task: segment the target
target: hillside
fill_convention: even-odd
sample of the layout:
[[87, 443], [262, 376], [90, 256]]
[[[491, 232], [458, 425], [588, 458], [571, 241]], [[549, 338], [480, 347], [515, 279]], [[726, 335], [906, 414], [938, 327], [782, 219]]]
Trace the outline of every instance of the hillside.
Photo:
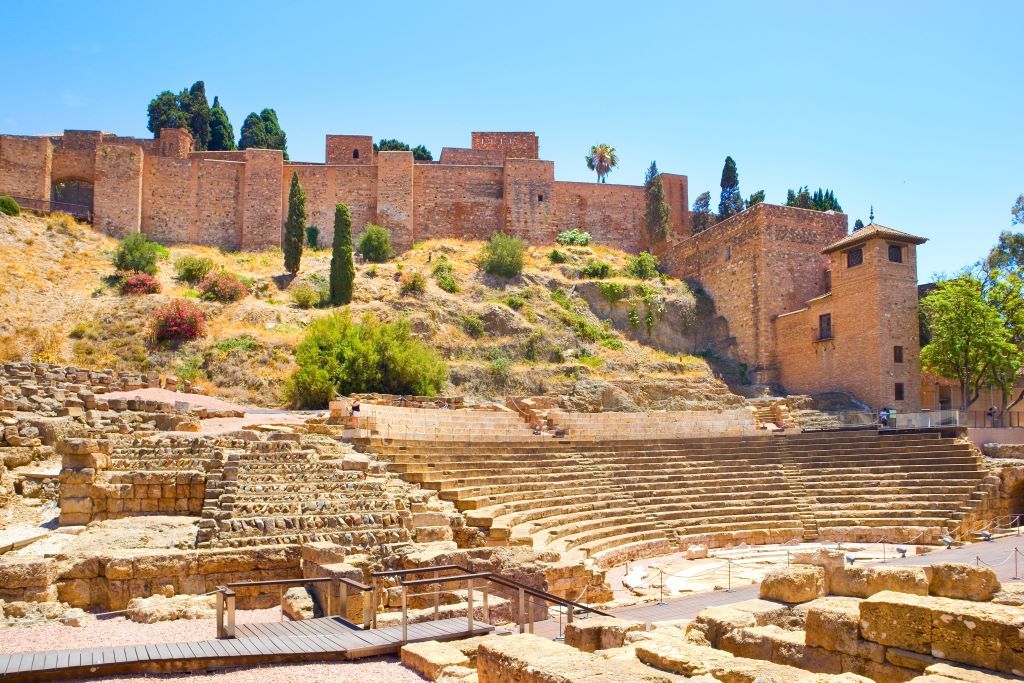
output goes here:
[[[353, 315], [368, 313], [386, 321], [406, 316], [415, 334], [437, 348], [450, 365], [451, 392], [486, 401], [509, 395], [558, 394], [579, 410], [675, 408], [738, 403], [701, 358], [690, 354], [703, 348], [716, 320], [710, 304], [677, 280], [643, 280], [615, 275], [599, 279], [584, 278], [579, 271], [590, 261], [606, 262], [614, 273], [621, 273], [630, 255], [601, 246], [559, 247], [566, 261], [555, 265], [549, 258], [550, 247], [531, 247], [523, 274], [508, 280], [486, 275], [475, 266], [481, 243], [447, 240], [422, 243], [386, 264], [357, 264]], [[311, 319], [332, 312], [329, 308], [301, 309], [290, 294], [300, 284], [322, 287], [329, 270], [330, 251], [305, 249], [300, 273], [294, 280], [283, 274], [281, 251], [227, 252], [205, 247], [171, 247], [159, 266], [160, 294], [122, 297], [109, 281], [115, 270], [109, 261], [117, 242], [65, 217], [0, 216], [0, 265], [8, 275], [0, 285], [0, 359], [30, 359], [91, 367], [175, 374], [203, 385], [209, 393], [258, 405], [278, 406], [281, 380], [294, 369], [293, 350]], [[174, 261], [187, 253], [204, 256], [246, 280], [252, 294], [237, 303], [223, 304], [199, 300], [209, 319], [207, 337], [173, 350], [152, 344], [148, 327], [150, 311], [173, 297], [197, 297], [197, 293], [175, 278]], [[459, 291], [445, 292], [432, 274], [441, 261], [449, 263]], [[422, 272], [427, 283], [423, 293], [401, 293], [400, 277]]]

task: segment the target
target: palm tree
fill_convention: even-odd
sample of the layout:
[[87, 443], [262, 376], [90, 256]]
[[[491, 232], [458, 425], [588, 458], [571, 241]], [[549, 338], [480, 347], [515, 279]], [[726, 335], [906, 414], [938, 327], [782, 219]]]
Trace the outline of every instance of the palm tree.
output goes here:
[[598, 182], [606, 182], [606, 175], [618, 165], [618, 158], [615, 149], [605, 144], [592, 146], [585, 159], [589, 170], [596, 171]]

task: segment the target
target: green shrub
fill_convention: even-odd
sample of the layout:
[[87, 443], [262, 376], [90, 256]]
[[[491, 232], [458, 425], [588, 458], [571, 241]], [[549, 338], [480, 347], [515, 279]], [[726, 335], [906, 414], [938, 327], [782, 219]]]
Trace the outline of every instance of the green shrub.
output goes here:
[[296, 362], [299, 368], [285, 383], [285, 398], [293, 406], [299, 408], [324, 408], [337, 394], [348, 395], [353, 393], [376, 392], [396, 394], [435, 395], [446, 385], [448, 374], [445, 365], [433, 350], [418, 339], [412, 338], [408, 322], [383, 323], [366, 314], [357, 323], [344, 310], [317, 319], [308, 327], [305, 337], [296, 349]]
[[571, 310], [572, 306], [569, 296], [560, 288], [557, 288], [551, 292], [551, 299], [562, 308], [566, 310]]
[[378, 274], [378, 270], [375, 264], [369, 267], [365, 272], [366, 277], [371, 278], [375, 278]]
[[445, 255], [442, 254], [437, 262], [433, 267], [432, 274], [439, 287], [443, 290], [450, 293], [455, 293], [461, 290], [458, 282], [455, 278], [453, 270]]
[[591, 236], [589, 232], [581, 231], [577, 228], [560, 232], [556, 238], [556, 243], [564, 246], [568, 245], [583, 246], [589, 245], [591, 241]]
[[174, 374], [184, 381], [194, 382], [201, 374], [202, 355], [195, 353], [183, 353], [174, 369]]
[[261, 347], [261, 343], [256, 339], [249, 336], [240, 336], [221, 340], [213, 345], [213, 349], [222, 355], [226, 355], [237, 352], [245, 352], [255, 350]]
[[314, 225], [306, 226], [306, 238], [307, 246], [313, 249], [317, 249], [319, 246], [319, 228]]
[[121, 240], [113, 257], [113, 265], [119, 271], [129, 271], [142, 272], [151, 275], [155, 275], [157, 271], [157, 260], [159, 256], [159, 245], [146, 239], [142, 233], [131, 233]]
[[358, 251], [368, 262], [383, 263], [390, 259], [394, 255], [390, 240], [391, 235], [390, 231], [381, 226], [369, 224], [358, 240]]
[[642, 252], [636, 256], [630, 257], [625, 270], [631, 276], [643, 280], [651, 279], [658, 276], [658, 260], [654, 255], [647, 252]]
[[402, 295], [411, 294], [420, 294], [426, 291], [426, 278], [420, 271], [410, 271], [402, 275], [400, 281], [400, 292]]
[[0, 197], [0, 212], [6, 215], [15, 216], [20, 215], [20, 206], [11, 196], [4, 195]]
[[194, 285], [202, 281], [213, 269], [215, 265], [212, 259], [191, 255], [185, 255], [178, 259], [174, 264], [177, 278], [182, 281]]
[[603, 298], [609, 305], [613, 305], [627, 296], [629, 287], [621, 282], [611, 281], [597, 283], [597, 287]]
[[591, 260], [581, 269], [581, 273], [584, 277], [600, 279], [609, 277], [612, 273], [612, 268], [609, 263], [601, 261]]
[[233, 302], [244, 298], [248, 293], [248, 289], [243, 281], [236, 275], [227, 271], [210, 272], [199, 285], [199, 290], [203, 298], [223, 302]]
[[504, 299], [504, 303], [513, 310], [517, 311], [521, 309], [525, 304], [524, 299], [518, 296], [514, 295], [510, 295]]
[[502, 383], [507, 382], [510, 376], [512, 363], [509, 358], [503, 356], [494, 359], [490, 363], [488, 370], [493, 380]]
[[561, 264], [567, 262], [567, 256], [562, 252], [557, 249], [552, 249], [548, 256], [550, 262], [554, 264]]
[[483, 336], [485, 332], [485, 324], [483, 320], [477, 316], [473, 315], [466, 315], [461, 320], [461, 325], [466, 334], [473, 338], [479, 338]]
[[320, 304], [322, 300], [320, 291], [306, 283], [300, 283], [290, 288], [290, 294], [293, 301], [296, 305], [303, 309], [310, 309]]
[[519, 274], [522, 270], [524, 263], [526, 245], [525, 241], [517, 237], [512, 237], [500, 232], [494, 232], [480, 254], [480, 267], [489, 274], [505, 277], [513, 277]]

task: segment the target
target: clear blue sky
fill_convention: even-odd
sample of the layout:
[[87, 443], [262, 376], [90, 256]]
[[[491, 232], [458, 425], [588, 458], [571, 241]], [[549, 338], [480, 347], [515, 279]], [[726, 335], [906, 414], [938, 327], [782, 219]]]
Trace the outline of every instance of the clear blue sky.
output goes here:
[[878, 222], [930, 238], [921, 250], [920, 279], [957, 268], [982, 256], [1009, 222], [1010, 205], [1024, 189], [1022, 51], [1023, 2], [600, 3], [521, 2], [409, 3], [215, 2], [196, 3], [78, 2], [10, 3], [6, 8], [0, 63], [5, 64], [0, 133], [42, 134], [78, 127], [146, 137], [146, 105], [161, 89], [179, 90], [202, 78], [210, 96], [219, 95], [237, 131], [247, 112], [273, 106], [287, 132], [292, 159], [323, 161], [325, 133], [367, 134], [426, 144], [437, 156], [442, 146], [469, 146], [471, 130], [534, 130], [540, 135], [541, 157], [554, 160], [559, 180], [590, 180], [582, 158], [591, 144], [605, 142], [616, 147], [622, 162], [610, 181], [639, 184], [652, 158], [666, 171], [689, 175], [691, 197], [710, 189], [716, 205], [723, 157], [737, 159], [743, 196], [763, 187], [770, 202], [783, 203], [787, 187], [832, 187], [851, 220], [865, 219], [873, 203]]

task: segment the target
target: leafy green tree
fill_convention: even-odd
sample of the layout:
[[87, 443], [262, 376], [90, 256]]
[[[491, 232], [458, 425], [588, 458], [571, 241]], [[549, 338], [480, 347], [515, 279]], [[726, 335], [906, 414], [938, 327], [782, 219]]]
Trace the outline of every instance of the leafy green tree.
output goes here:
[[1002, 373], [1013, 367], [1019, 372], [1022, 352], [1014, 344], [997, 308], [985, 295], [983, 283], [973, 275], [966, 274], [938, 283], [937, 287], [921, 301], [922, 312], [931, 340], [921, 351], [922, 368], [937, 376], [957, 381], [961, 392], [961, 410], [966, 411], [978, 398], [981, 388], [995, 381], [994, 371]]
[[122, 239], [114, 253], [112, 261], [114, 266], [118, 271], [129, 272], [139, 272], [153, 275], [157, 274], [157, 261], [159, 257], [161, 247], [157, 243], [149, 241], [142, 233], [131, 233]]
[[332, 245], [332, 255], [330, 269], [330, 297], [333, 307], [351, 303], [355, 273], [353, 259], [351, 231], [351, 220], [347, 204], [339, 203], [336, 207], [334, 222], [334, 233]]
[[421, 341], [412, 337], [409, 322], [381, 323], [368, 313], [357, 322], [352, 320], [347, 309], [313, 320], [296, 350], [297, 371], [287, 380], [284, 391], [286, 400], [296, 408], [323, 408], [338, 394], [377, 392], [394, 394], [435, 395], [446, 385], [448, 376], [447, 368], [435, 351]]
[[1011, 224], [1015, 225], [1024, 224], [1024, 194], [1019, 195], [1011, 209]]
[[864, 228], [865, 227], [863, 222], [861, 219], [857, 219], [854, 224], [853, 231], [856, 231]]
[[251, 148], [272, 149], [277, 149], [282, 151], [286, 160], [288, 158], [286, 133], [281, 129], [276, 113], [273, 109], [264, 109], [259, 114], [250, 113], [243, 123], [238, 148], [242, 150]]
[[396, 139], [382, 139], [374, 146], [376, 151], [410, 151], [410, 147], [408, 144]]
[[604, 183], [608, 174], [617, 167], [619, 160], [615, 148], [605, 144], [600, 144], [591, 147], [585, 158], [588, 169], [597, 172], [597, 182]]
[[420, 144], [412, 148], [413, 158], [418, 161], [433, 161], [432, 153], [424, 145]]
[[710, 209], [710, 205], [711, 197], [710, 192], [702, 192], [695, 200], [692, 206], [692, 230], [694, 234], [700, 233], [715, 223], [715, 218]]
[[215, 96], [210, 113], [210, 140], [208, 149], [212, 151], [233, 151], [237, 149], [234, 137], [234, 131], [227, 114], [219, 102], [219, 98]]
[[204, 81], [197, 81], [189, 89], [186, 96], [182, 94], [181, 103], [182, 111], [188, 118], [188, 127], [193, 137], [195, 149], [199, 151], [208, 150], [211, 139], [211, 110], [206, 95]]
[[645, 211], [643, 220], [649, 241], [652, 245], [667, 238], [670, 226], [670, 208], [666, 202], [662, 178], [654, 161], [652, 161], [646, 173], [644, 186], [645, 196]]
[[289, 193], [288, 212], [285, 227], [283, 247], [284, 257], [284, 267], [290, 274], [294, 275], [299, 271], [303, 247], [304, 230], [307, 220], [306, 195], [299, 183], [297, 172], [293, 172]]
[[738, 172], [734, 161], [731, 156], [727, 156], [724, 163], [720, 184], [721, 190], [720, 201], [718, 209], [718, 220], [724, 220], [742, 211], [743, 203], [739, 189]]
[[155, 97], [148, 106], [148, 121], [147, 128], [157, 137], [162, 128], [187, 128], [189, 124], [189, 118], [181, 107], [180, 97], [170, 91], [166, 90]]
[[748, 208], [757, 204], [763, 203], [765, 200], [765, 190], [761, 189], [751, 194], [745, 203], [745, 207]]

